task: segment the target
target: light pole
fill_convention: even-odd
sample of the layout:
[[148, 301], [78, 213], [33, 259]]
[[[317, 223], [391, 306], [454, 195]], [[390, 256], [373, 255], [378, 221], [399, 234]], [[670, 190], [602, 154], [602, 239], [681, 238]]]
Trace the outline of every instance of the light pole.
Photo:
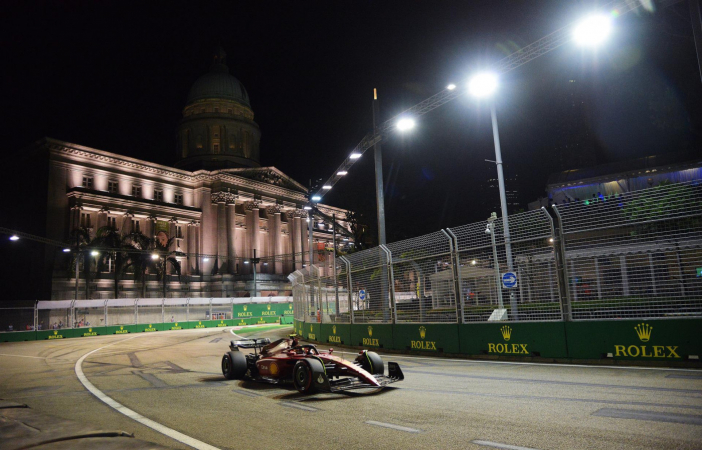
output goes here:
[[253, 294], [252, 298], [256, 297], [257, 295], [257, 277], [256, 266], [260, 261], [260, 257], [259, 259], [256, 255], [256, 249], [253, 249], [253, 257], [244, 261], [245, 264], [250, 264], [252, 265], [253, 275]]
[[[507, 267], [509, 272], [513, 272], [513, 261], [511, 243], [504, 177], [498, 126], [494, 101], [490, 98], [490, 107], [494, 144], [498, 181], [505, 247]], [[469, 83], [469, 92], [474, 96], [480, 98], [489, 98], [496, 91], [498, 83], [497, 76], [491, 73], [481, 73], [474, 76]], [[516, 296], [514, 292], [510, 290], [510, 304], [511, 314], [514, 320], [518, 320], [518, 308]], [[500, 300], [502, 296], [501, 285], [499, 282], [497, 287]], [[491, 221], [492, 231], [492, 238], [494, 241], [494, 225]]]

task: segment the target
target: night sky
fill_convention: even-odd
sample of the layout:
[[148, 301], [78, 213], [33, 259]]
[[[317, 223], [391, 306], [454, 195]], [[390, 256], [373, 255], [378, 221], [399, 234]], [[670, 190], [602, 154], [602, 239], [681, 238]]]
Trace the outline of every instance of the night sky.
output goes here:
[[[168, 165], [174, 164], [176, 130], [190, 85], [209, 69], [213, 47], [220, 43], [227, 53], [230, 72], [246, 86], [261, 133], [261, 164], [274, 166], [307, 186], [310, 179], [326, 179], [371, 128], [372, 88], [378, 88], [383, 121], [439, 91], [452, 81], [464, 89], [470, 74], [573, 21], [597, 5], [587, 1], [356, 1], [216, 1], [210, 2], [4, 1], [0, 25], [3, 99], [1, 160], [10, 180], [13, 166], [32, 163], [18, 152], [45, 136]], [[581, 84], [581, 97], [589, 113], [570, 128], [592, 130], [599, 163], [698, 149], [702, 127], [702, 89], [686, 1], [617, 18], [613, 37], [596, 53], [567, 45], [502, 76], [496, 101], [503, 155], [507, 170], [518, 174], [522, 206], [544, 195], [548, 175], [554, 171], [554, 144], [567, 138], [557, 126], [570, 102], [563, 88], [571, 78]], [[479, 186], [495, 173], [492, 137], [488, 105], [463, 96], [422, 117], [416, 130], [405, 136], [391, 135], [383, 145], [388, 241], [392, 241], [487, 218], [490, 212], [479, 206]], [[325, 199], [325, 203], [360, 210], [371, 223], [375, 206], [372, 153], [368, 151]]]

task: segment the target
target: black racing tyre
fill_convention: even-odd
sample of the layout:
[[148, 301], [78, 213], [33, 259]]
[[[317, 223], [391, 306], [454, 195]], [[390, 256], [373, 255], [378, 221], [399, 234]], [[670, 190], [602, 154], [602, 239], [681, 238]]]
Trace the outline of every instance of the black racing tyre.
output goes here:
[[222, 367], [222, 372], [225, 377], [230, 380], [239, 379], [243, 379], [247, 371], [247, 364], [245, 356], [239, 352], [228, 352], [223, 356], [221, 365]]
[[294, 365], [293, 376], [293, 383], [298, 392], [307, 394], [317, 392], [313, 378], [313, 372], [307, 361], [299, 361]]
[[381, 357], [377, 353], [368, 351], [361, 355], [357, 358], [361, 364], [362, 368], [368, 372], [373, 375], [384, 375], [384, 363]]

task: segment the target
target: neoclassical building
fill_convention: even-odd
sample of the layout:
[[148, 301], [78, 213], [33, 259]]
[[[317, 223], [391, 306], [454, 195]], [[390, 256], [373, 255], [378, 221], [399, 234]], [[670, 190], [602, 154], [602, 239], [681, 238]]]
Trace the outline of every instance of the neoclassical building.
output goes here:
[[[198, 79], [190, 90], [178, 129], [178, 141], [174, 168], [46, 137], [35, 145], [49, 157], [49, 176], [47, 238], [66, 242], [77, 227], [87, 228], [92, 238], [101, 227], [112, 226], [125, 236], [134, 230], [165, 242], [173, 238], [170, 249], [181, 264], [182, 278], [167, 277], [168, 297], [221, 297], [253, 295], [254, 281], [251, 259], [255, 251], [261, 262], [256, 265], [257, 296], [290, 295], [288, 274], [309, 263], [309, 256], [307, 188], [274, 167], [261, 167], [259, 161], [260, 132], [245, 87], [229, 72], [224, 51], [216, 50], [210, 71]], [[312, 217], [314, 262], [329, 261], [326, 251], [332, 246], [331, 217], [337, 217], [337, 244], [348, 244], [349, 236], [346, 210], [319, 204]], [[54, 268], [52, 299], [73, 299], [75, 294], [75, 279], [69, 278], [65, 262], [68, 255], [51, 254], [46, 257]], [[106, 269], [90, 282], [87, 291], [90, 298], [110, 298], [114, 296], [113, 261], [108, 261]], [[140, 288], [128, 273], [119, 286], [119, 297], [140, 297]], [[162, 286], [152, 273], [147, 284], [147, 296], [162, 296]], [[85, 281], [79, 278], [79, 298], [85, 297]]]

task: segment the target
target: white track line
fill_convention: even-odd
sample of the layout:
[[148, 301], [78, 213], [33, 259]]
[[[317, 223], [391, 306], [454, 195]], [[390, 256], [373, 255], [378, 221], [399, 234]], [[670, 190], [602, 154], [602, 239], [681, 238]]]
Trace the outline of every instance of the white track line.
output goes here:
[[413, 433], [420, 433], [422, 430], [402, 426], [388, 423], [373, 421], [367, 421], [364, 423], [368, 424], [385, 428], [394, 429], [400, 431], [408, 432]]
[[471, 441], [471, 442], [478, 445], [509, 450], [538, 450], [532, 448], [519, 446], [515, 446], [506, 444], [498, 443], [489, 441], [475, 440]]
[[99, 348], [85, 354], [76, 362], [75, 371], [78, 378], [87, 390], [100, 400], [112, 408], [124, 415], [156, 431], [196, 449], [201, 450], [219, 450], [218, 448], [203, 442], [160, 424], [128, 408], [109, 397], [93, 385], [84, 374], [82, 368], [82, 364], [85, 359], [92, 354], [102, 349], [141, 336], [135, 336]]

